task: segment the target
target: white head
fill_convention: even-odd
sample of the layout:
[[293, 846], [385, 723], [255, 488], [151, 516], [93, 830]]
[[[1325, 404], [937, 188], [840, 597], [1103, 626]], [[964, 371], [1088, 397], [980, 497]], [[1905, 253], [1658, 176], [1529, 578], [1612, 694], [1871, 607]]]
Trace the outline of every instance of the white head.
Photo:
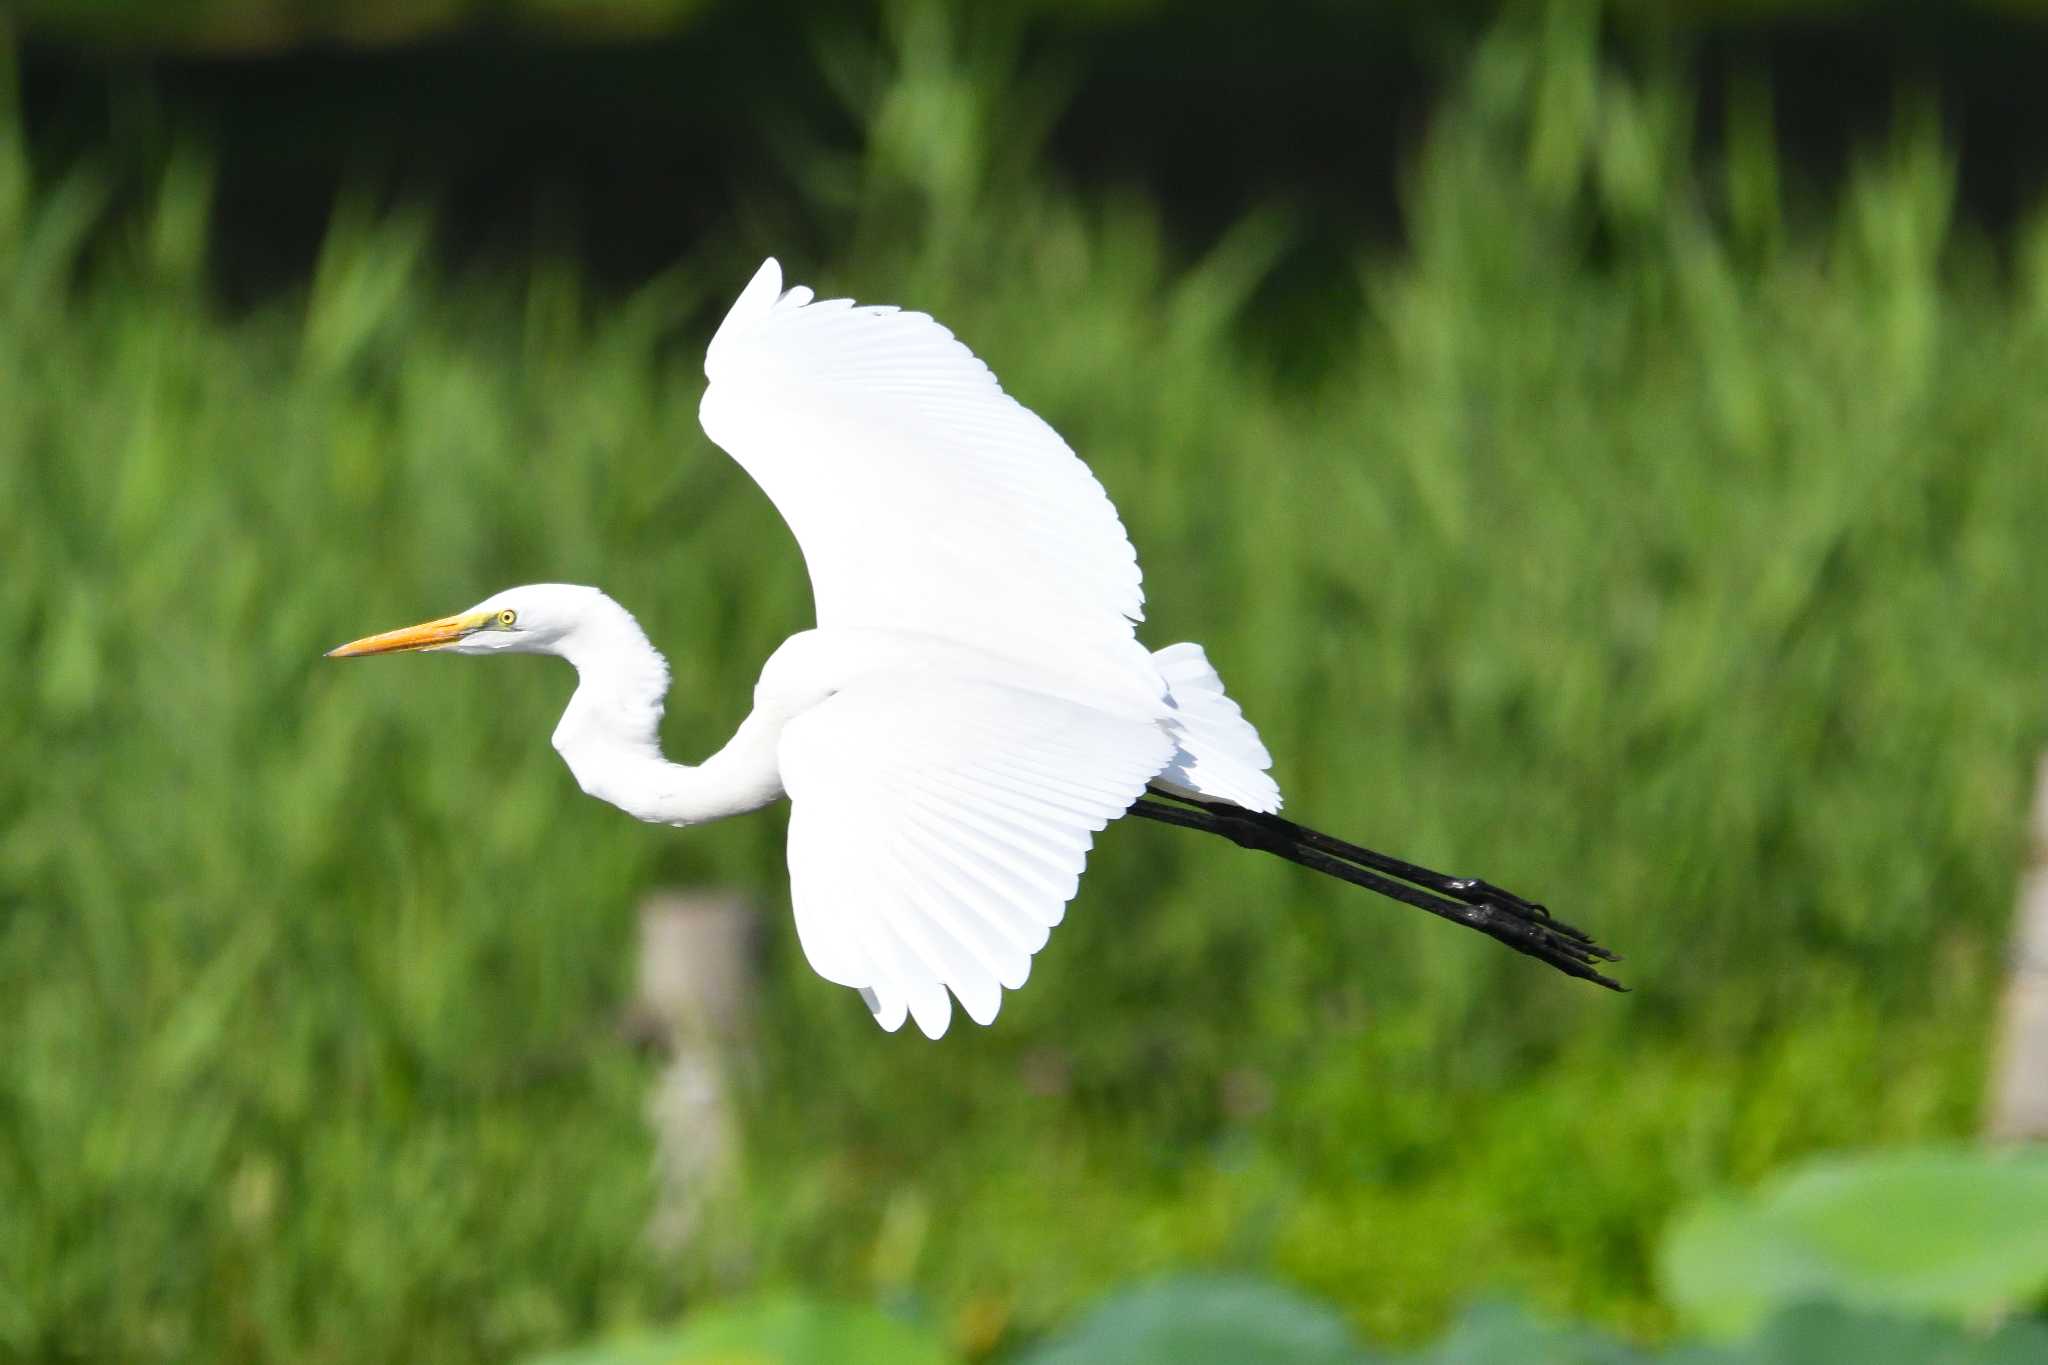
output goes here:
[[[677, 823], [724, 813], [734, 796], [716, 790], [694, 804], [680, 799], [677, 774], [690, 772], [660, 758], [658, 731], [669, 680], [666, 662], [625, 609], [594, 587], [542, 583], [508, 589], [454, 615], [360, 639], [328, 651], [328, 657], [349, 657], [405, 651], [438, 651], [470, 654], [529, 653], [557, 655], [571, 663], [580, 675], [577, 689], [552, 739], [584, 790], [645, 819]], [[756, 805], [779, 794], [757, 781], [740, 792]]]
[[600, 591], [592, 587], [560, 584], [537, 584], [505, 589], [461, 613], [360, 639], [328, 651], [327, 657], [347, 657], [401, 651], [435, 651], [474, 654], [510, 652], [570, 655], [569, 641], [580, 631], [601, 625], [609, 626], [626, 613]]

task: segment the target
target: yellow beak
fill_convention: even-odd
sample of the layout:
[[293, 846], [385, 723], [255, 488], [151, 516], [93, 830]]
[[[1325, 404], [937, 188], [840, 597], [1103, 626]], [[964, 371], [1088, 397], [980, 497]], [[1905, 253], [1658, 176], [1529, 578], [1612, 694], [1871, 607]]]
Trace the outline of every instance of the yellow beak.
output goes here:
[[438, 619], [356, 640], [328, 651], [325, 657], [339, 658], [404, 651], [428, 650], [454, 642], [484, 624], [488, 617], [480, 612]]

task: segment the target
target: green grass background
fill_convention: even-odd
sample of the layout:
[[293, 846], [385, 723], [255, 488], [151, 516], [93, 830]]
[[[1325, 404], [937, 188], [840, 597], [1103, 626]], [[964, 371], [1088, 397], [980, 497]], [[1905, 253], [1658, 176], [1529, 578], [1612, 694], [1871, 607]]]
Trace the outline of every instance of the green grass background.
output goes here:
[[[666, 742], [688, 760], [723, 742], [768, 651], [810, 620], [802, 564], [772, 508], [695, 424], [708, 330], [785, 220], [764, 207], [630, 298], [597, 298], [561, 259], [518, 274], [445, 265], [423, 212], [344, 201], [306, 290], [230, 313], [206, 289], [210, 161], [187, 145], [143, 178], [93, 163], [34, 175], [17, 125], [0, 126], [0, 1360], [495, 1360], [763, 1285], [901, 1305], [972, 1354], [1029, 1337], [1109, 1285], [1170, 1265], [1258, 1269], [1335, 1300], [1374, 1337], [1415, 1340], [1477, 1293], [1508, 1293], [1648, 1338], [1670, 1329], [1650, 1279], [1650, 1247], [1678, 1202], [1811, 1150], [1967, 1133], [1974, 1126], [2032, 769], [2048, 735], [2048, 219], [1991, 242], [1952, 221], [1953, 156], [1917, 105], [1825, 195], [1780, 172], [1768, 107], [1735, 100], [1715, 154], [1698, 154], [1688, 87], [1611, 68], [1569, 18], [1494, 32], [1430, 121], [1403, 183], [1406, 242], [1329, 277], [1309, 350], [1246, 319], [1294, 224], [1261, 213], [1190, 261], [1143, 200], [1063, 189], [1012, 142], [1037, 93], [913, 21], [864, 109], [865, 143], [813, 183], [834, 254], [784, 262], [794, 280], [936, 312], [1084, 453], [1121, 507], [1148, 574], [1151, 642], [1202, 639], [1265, 736], [1300, 817], [1423, 861], [1530, 889], [1628, 954], [1626, 999], [1581, 987], [1441, 923], [1179, 832], [1133, 822], [1103, 835], [1079, 901], [994, 1029], [888, 1037], [805, 967], [787, 923], [779, 812], [685, 833], [642, 826], [580, 796], [546, 742], [572, 675], [542, 660], [322, 663], [324, 647], [537, 579], [597, 582], [637, 612], [676, 668]], [[638, 899], [657, 885], [746, 887], [771, 913], [761, 1039], [745, 1070], [746, 1187], [703, 1252], [671, 1262], [648, 1249], [650, 1062], [621, 1039]]]

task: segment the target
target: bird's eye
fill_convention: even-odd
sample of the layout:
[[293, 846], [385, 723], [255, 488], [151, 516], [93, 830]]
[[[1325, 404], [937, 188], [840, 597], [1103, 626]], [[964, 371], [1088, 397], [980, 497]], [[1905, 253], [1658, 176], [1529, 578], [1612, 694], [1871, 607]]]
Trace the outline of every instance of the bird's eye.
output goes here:
[[511, 609], [506, 609], [499, 612], [497, 616], [497, 622], [501, 627], [508, 628], [512, 627], [517, 621], [517, 613]]

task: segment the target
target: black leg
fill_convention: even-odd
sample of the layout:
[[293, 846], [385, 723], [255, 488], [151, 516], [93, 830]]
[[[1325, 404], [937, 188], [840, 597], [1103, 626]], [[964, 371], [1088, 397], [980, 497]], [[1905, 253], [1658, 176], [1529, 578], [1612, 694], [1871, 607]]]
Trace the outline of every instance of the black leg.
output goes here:
[[1582, 931], [1554, 918], [1541, 904], [1525, 900], [1479, 879], [1453, 877], [1323, 834], [1277, 816], [1253, 812], [1225, 803], [1204, 801], [1154, 790], [1163, 800], [1139, 799], [1129, 813], [1170, 824], [1219, 834], [1244, 847], [1267, 852], [1470, 927], [1572, 976], [1618, 991], [1627, 989], [1592, 966], [1594, 962], [1621, 960]]

